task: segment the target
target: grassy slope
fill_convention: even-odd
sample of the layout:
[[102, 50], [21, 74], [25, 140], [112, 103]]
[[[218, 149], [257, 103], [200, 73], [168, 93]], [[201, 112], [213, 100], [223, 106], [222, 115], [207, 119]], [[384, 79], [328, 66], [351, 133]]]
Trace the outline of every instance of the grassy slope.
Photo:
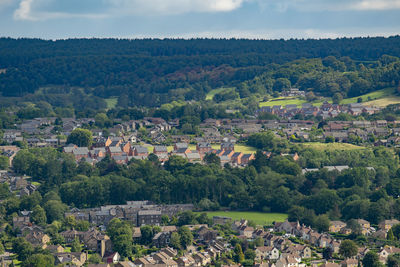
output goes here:
[[222, 211], [214, 211], [212, 212], [207, 212], [207, 215], [211, 218], [214, 216], [223, 216], [233, 218], [231, 219], [236, 220], [245, 219], [255, 221], [257, 224], [262, 225], [270, 225], [274, 222], [282, 222], [286, 220], [288, 216], [287, 214], [275, 213], [250, 212], [240, 212], [228, 211], [230, 212]]
[[105, 99], [107, 105], [107, 109], [111, 109], [115, 107], [117, 104], [118, 98], [116, 97], [113, 97]]
[[301, 144], [305, 147], [308, 147], [319, 150], [343, 150], [356, 150], [365, 149], [365, 147], [355, 145], [346, 143], [325, 143], [313, 142], [311, 143], [305, 143]]
[[[378, 106], [382, 107], [386, 106], [390, 104], [395, 104], [400, 103], [400, 97], [394, 95], [394, 88], [387, 88], [381, 90], [375, 91], [358, 97], [348, 98], [342, 100], [341, 104], [357, 103], [359, 97], [361, 97], [365, 105]], [[270, 100], [266, 102], [260, 102], [261, 107], [265, 106], [269, 106], [280, 105], [285, 106], [291, 104], [295, 104], [299, 106], [308, 101], [297, 98], [291, 97], [279, 97]], [[321, 100], [312, 103], [315, 106], [320, 106], [325, 100]], [[324, 99], [331, 103], [332, 102], [330, 98]], [[369, 98], [372, 101], [368, 101]]]
[[220, 88], [219, 88], [212, 90], [211, 91], [207, 93], [206, 98], [206, 100], [212, 100], [216, 94], [226, 91], [230, 91], [235, 89], [232, 87], [222, 87]]
[[356, 103], [359, 97], [360, 98], [361, 97], [364, 103], [368, 101], [368, 97], [369, 98], [373, 101], [369, 101], [372, 102], [379, 99], [386, 98], [388, 97], [393, 98], [394, 90], [393, 88], [387, 88], [385, 89], [384, 89], [376, 91], [357, 97], [350, 98], [344, 99], [341, 103], [343, 104]]
[[262, 102], [260, 103], [260, 107], [267, 106], [281, 105], [284, 106], [288, 105], [295, 104], [299, 106], [307, 102], [306, 100], [302, 100], [297, 98], [289, 97], [278, 97], [280, 98], [275, 98], [270, 100], [266, 102]]

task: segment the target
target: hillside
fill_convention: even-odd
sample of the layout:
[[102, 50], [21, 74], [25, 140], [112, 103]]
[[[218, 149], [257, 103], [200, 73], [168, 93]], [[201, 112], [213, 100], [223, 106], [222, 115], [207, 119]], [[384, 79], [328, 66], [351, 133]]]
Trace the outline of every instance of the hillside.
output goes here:
[[[81, 39], [50, 41], [35, 39], [0, 39], [0, 92], [5, 97], [18, 97], [14, 99], [2, 99], [3, 104], [9, 104], [10, 101], [35, 102], [45, 101], [54, 106], [73, 107], [77, 110], [135, 106], [156, 107], [175, 101], [201, 101], [214, 99], [214, 95], [218, 97], [217, 102], [253, 96], [261, 98], [272, 95], [292, 86], [324, 96], [331, 96], [338, 91], [345, 98], [355, 97], [388, 87], [397, 86], [400, 79], [400, 36], [388, 38], [349, 38], [330, 40], [228, 40], [206, 39], [180, 40], [151, 40]], [[213, 91], [222, 87], [236, 89], [229, 91]], [[84, 99], [85, 106], [82, 101], [75, 99]]]

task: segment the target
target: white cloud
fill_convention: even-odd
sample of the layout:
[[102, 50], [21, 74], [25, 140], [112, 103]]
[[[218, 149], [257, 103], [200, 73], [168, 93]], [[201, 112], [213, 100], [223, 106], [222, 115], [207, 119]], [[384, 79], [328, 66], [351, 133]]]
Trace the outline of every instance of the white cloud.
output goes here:
[[[143, 16], [174, 15], [188, 13], [205, 13], [228, 12], [241, 8], [244, 3], [257, 3], [260, 8], [284, 12], [289, 9], [310, 12], [355, 10], [359, 11], [400, 9], [400, 0], [99, 0], [91, 2], [85, 0], [71, 4], [75, 9], [67, 11], [65, 10], [52, 11], [48, 6], [56, 6], [63, 7], [55, 0], [0, 0], [0, 8], [9, 4], [19, 2], [19, 6], [14, 12], [14, 20], [28, 20], [32, 21], [62, 18], [92, 18], [115, 17], [123, 15], [139, 15]], [[94, 13], [81, 13], [80, 7], [90, 8], [87, 10]], [[97, 10], [96, 7], [100, 7], [101, 11]]]
[[22, 0], [19, 5], [18, 9], [15, 10], [14, 15], [14, 19], [19, 20], [35, 20], [31, 15], [31, 7], [33, 0]]
[[355, 3], [352, 5], [350, 5], [350, 8], [357, 10], [380, 10], [399, 9], [400, 7], [400, 0], [364, 0]]
[[74, 18], [90, 18], [94, 19], [107, 17], [105, 14], [78, 13], [60, 12], [51, 12], [44, 10], [40, 9], [40, 2], [38, 6], [34, 5], [41, 1], [33, 0], [21, 0], [18, 8], [14, 12], [13, 16], [15, 20], [21, 20], [38, 21], [51, 19]]
[[356, 10], [360, 11], [375, 10], [381, 10], [400, 9], [400, 0], [331, 0], [265, 0], [256, 0], [263, 9], [270, 8], [283, 12], [289, 9], [293, 9], [303, 11], [337, 11]]
[[[97, 13], [85, 14], [79, 13], [79, 6], [76, 6], [76, 11], [63, 12], [64, 10], [58, 12], [46, 10], [50, 3], [57, 7], [57, 0], [19, 0], [19, 6], [14, 12], [14, 20], [27, 20], [34, 21], [61, 18], [75, 18], [79, 17], [90, 18], [101, 18], [109, 16], [132, 15], [142, 15], [146, 16], [157, 15], [172, 15], [193, 12], [228, 12], [241, 7], [244, 2], [254, 0], [98, 0], [98, 6], [103, 8], [101, 15]], [[0, 0], [0, 6], [2, 2], [9, 2], [15, 0]], [[82, 3], [83, 7], [89, 3]]]
[[107, 3], [111, 5], [113, 9], [119, 12], [129, 13], [143, 15], [162, 14], [169, 15], [193, 12], [228, 12], [240, 8], [244, 2], [253, 0], [103, 0]]

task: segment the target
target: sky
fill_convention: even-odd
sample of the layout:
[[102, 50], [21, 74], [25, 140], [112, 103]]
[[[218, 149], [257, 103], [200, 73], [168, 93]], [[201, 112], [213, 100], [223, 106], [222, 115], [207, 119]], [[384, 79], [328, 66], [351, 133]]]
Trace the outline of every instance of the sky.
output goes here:
[[104, 37], [115, 38], [193, 38], [197, 37], [218, 38], [284, 39], [297, 38], [327, 38], [369, 36], [391, 36], [400, 34], [400, 0], [0, 0], [0, 37], [30, 37], [52, 39]]

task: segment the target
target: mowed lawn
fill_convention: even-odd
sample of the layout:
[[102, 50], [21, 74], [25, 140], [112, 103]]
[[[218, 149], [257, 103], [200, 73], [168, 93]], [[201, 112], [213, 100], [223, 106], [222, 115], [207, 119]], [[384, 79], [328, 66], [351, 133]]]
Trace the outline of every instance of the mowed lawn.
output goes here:
[[318, 150], [322, 150], [326, 151], [327, 150], [331, 151], [336, 150], [356, 150], [367, 149], [364, 147], [346, 143], [326, 143], [312, 142], [310, 143], [305, 143], [301, 144], [305, 147], [309, 147]]
[[229, 217], [233, 219], [231, 220], [238, 220], [245, 219], [253, 221], [257, 224], [260, 225], [270, 225], [274, 222], [281, 222], [285, 221], [288, 217], [288, 215], [287, 214], [277, 213], [273, 213], [251, 212], [246, 212], [224, 211], [213, 211], [211, 212], [206, 212], [208, 216], [208, 217], [212, 218], [214, 216], [220, 216]]

